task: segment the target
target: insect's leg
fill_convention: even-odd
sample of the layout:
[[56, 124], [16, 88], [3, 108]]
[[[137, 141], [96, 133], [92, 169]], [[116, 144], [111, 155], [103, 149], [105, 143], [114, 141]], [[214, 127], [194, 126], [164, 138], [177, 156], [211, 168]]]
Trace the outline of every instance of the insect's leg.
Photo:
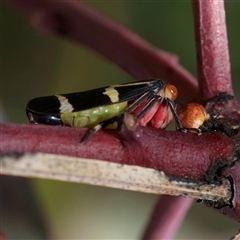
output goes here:
[[88, 130], [86, 134], [85, 134], [81, 140], [81, 143], [86, 144], [89, 138], [95, 133], [99, 130], [102, 129], [106, 128], [107, 126], [115, 122], [119, 122], [117, 123], [119, 124], [121, 116], [123, 115], [121, 114], [117, 116], [110, 119], [106, 120], [102, 122], [101, 122], [92, 128]]
[[153, 95], [153, 93], [151, 92], [147, 92], [145, 93], [136, 100], [130, 105], [128, 107], [126, 110], [126, 112], [130, 113], [134, 111], [139, 105], [147, 99], [152, 97]]
[[169, 106], [173, 116], [176, 123], [177, 129], [183, 131], [183, 132], [187, 132], [187, 131], [182, 125], [178, 117], [177, 113], [175, 109], [174, 102], [173, 103], [170, 99], [166, 98], [165, 100], [166, 100]]
[[197, 133], [199, 135], [203, 134], [202, 133], [201, 129], [193, 128], [186, 128], [187, 132], [192, 132], [190, 131]]
[[149, 101], [144, 107], [135, 117], [138, 119], [139, 119], [145, 115], [149, 110], [150, 109], [151, 109], [156, 102], [160, 102], [162, 101], [162, 97], [157, 95], [156, 95], [152, 97]]
[[88, 129], [87, 133], [84, 135], [80, 142], [84, 144], [86, 144], [90, 137], [96, 132], [102, 128], [101, 124], [97, 124], [96, 126], [90, 129]]
[[201, 134], [201, 130], [196, 128], [187, 128], [183, 127], [178, 117], [174, 104], [174, 102], [167, 98], [164, 99], [167, 101], [167, 102], [169, 106], [171, 111], [176, 123], [177, 130], [179, 130], [186, 133], [186, 132], [193, 131], [200, 135]]

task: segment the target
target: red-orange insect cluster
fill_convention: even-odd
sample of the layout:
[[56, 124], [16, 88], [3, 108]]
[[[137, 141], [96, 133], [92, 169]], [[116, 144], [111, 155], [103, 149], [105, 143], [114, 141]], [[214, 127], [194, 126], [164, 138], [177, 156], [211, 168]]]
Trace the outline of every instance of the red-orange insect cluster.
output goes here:
[[199, 129], [199, 127], [203, 125], [209, 118], [210, 117], [203, 106], [199, 104], [195, 103], [190, 103], [178, 110], [178, 114], [179, 120], [180, 120], [183, 127], [189, 129], [193, 128], [194, 129]]

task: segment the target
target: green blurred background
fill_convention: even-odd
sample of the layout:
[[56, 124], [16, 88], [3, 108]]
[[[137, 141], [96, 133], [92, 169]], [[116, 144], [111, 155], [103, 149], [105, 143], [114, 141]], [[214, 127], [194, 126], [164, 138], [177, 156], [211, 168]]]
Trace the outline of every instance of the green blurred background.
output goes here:
[[[1, 12], [1, 101], [4, 108], [1, 114], [1, 121], [20, 123], [28, 123], [25, 114], [25, 107], [28, 100], [37, 96], [80, 91], [111, 84], [129, 81], [133, 78], [92, 50], [57, 37], [40, 34], [33, 29], [25, 18], [17, 12], [3, 6]], [[30, 184], [35, 194], [41, 213], [50, 233], [52, 239], [139, 239], [144, 230], [152, 210], [159, 196], [78, 184], [46, 180], [34, 179]], [[196, 60], [191, 1], [172, 1], [91, 1], [87, 3], [104, 14], [116, 20], [138, 34], [156, 47], [178, 55], [181, 64], [196, 77]], [[228, 239], [237, 229], [238, 224], [198, 204], [194, 204], [175, 239]], [[240, 19], [240, 1], [225, 1], [233, 83], [236, 96], [240, 99], [240, 84], [238, 80], [240, 76], [240, 53], [239, 49], [240, 33], [239, 27]], [[25, 231], [18, 222], [13, 221], [9, 224], [3, 220], [1, 226], [9, 239], [40, 239], [38, 233], [30, 230]]]

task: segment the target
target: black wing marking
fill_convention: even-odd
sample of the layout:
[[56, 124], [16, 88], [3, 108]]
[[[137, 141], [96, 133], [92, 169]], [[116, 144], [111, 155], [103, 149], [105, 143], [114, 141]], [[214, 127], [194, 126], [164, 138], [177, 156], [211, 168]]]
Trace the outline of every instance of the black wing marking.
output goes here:
[[[147, 92], [153, 92], [157, 89], [162, 89], [166, 85], [165, 81], [158, 79], [154, 79], [150, 80], [140, 81], [136, 82], [109, 86], [95, 89], [82, 92], [71, 93], [67, 94], [59, 94], [66, 98], [73, 108], [73, 112], [81, 111], [101, 106], [104, 106], [127, 101], [133, 101], [142, 95]], [[60, 111], [60, 102], [57, 96], [47, 96], [43, 97], [35, 98], [29, 101], [27, 107], [27, 111], [39, 113], [52, 114], [58, 114]], [[115, 89], [118, 93], [119, 100], [116, 102], [112, 102], [107, 94], [103, 94], [107, 88], [111, 88]]]

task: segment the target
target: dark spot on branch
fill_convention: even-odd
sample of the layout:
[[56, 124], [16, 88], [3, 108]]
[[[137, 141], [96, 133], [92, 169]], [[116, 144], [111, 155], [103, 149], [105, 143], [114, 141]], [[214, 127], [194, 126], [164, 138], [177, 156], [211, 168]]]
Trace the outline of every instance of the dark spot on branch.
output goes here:
[[232, 207], [228, 204], [226, 204], [226, 202], [224, 200], [220, 199], [217, 201], [207, 200], [197, 201], [198, 203], [202, 203], [208, 205], [206, 206], [214, 208], [216, 209], [220, 209], [226, 207]]
[[25, 155], [27, 155], [25, 153], [13, 152], [9, 154], [3, 154], [5, 155], [1, 154], [0, 159], [1, 160], [3, 160], [4, 157], [10, 157], [14, 159], [14, 160], [18, 160], [24, 156]]
[[221, 181], [223, 170], [227, 165], [228, 164], [226, 159], [218, 158], [220, 159], [216, 159], [212, 165], [209, 168], [205, 176], [205, 180], [209, 183], [219, 184]]
[[[223, 92], [221, 92], [216, 95], [207, 101], [205, 108], [208, 113], [218, 119], [220, 119], [221, 118], [231, 120], [229, 119], [234, 120], [234, 124], [237, 124], [239, 129], [240, 121], [240, 105], [233, 95]], [[229, 124], [233, 125], [232, 123]], [[221, 122], [218, 123], [221, 124]], [[225, 121], [226, 124], [226, 120]]]
[[212, 116], [201, 126], [200, 125], [200, 130], [203, 132], [208, 132], [215, 131], [223, 133], [227, 136], [230, 137], [232, 137], [238, 134], [239, 132], [240, 127], [240, 123], [239, 120], [228, 119], [223, 117], [224, 118], [220, 117]]
[[232, 194], [229, 200], [229, 207], [232, 208], [234, 207], [234, 202], [235, 190], [233, 178], [230, 176], [228, 176], [225, 178], [229, 181], [231, 190], [230, 191]]
[[219, 93], [208, 100], [208, 102], [215, 102], [226, 101], [233, 100], [234, 98], [234, 96], [225, 92], [220, 92], [222, 93]]
[[[190, 177], [179, 177], [169, 174], [164, 173], [166, 178], [167, 179], [171, 182], [177, 182], [181, 183], [182, 181], [183, 185], [184, 185], [188, 183], [190, 183], [195, 184], [201, 186], [199, 185], [203, 184], [203, 181], [198, 180], [189, 178]], [[160, 175], [161, 173], [162, 175], [162, 171], [160, 170], [158, 170]]]

